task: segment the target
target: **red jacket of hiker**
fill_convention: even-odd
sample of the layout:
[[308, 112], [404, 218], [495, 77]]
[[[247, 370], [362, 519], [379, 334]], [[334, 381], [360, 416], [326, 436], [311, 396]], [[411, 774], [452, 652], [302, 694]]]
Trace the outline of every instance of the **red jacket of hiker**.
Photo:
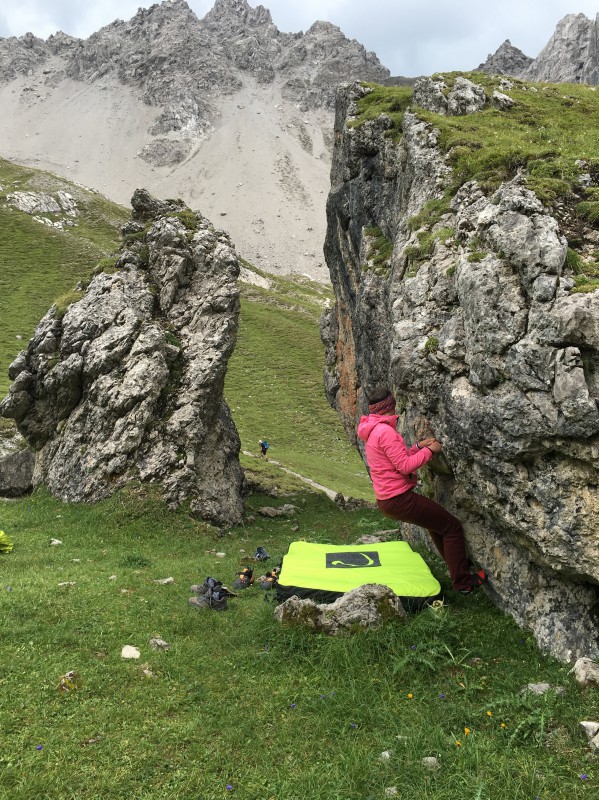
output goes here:
[[416, 486], [417, 482], [416, 471], [430, 460], [434, 454], [426, 447], [420, 449], [416, 444], [408, 449], [403, 438], [395, 429], [398, 417], [394, 415], [383, 415], [371, 414], [362, 417], [357, 430], [359, 438], [366, 442], [366, 456], [376, 499], [386, 499], [402, 494]]

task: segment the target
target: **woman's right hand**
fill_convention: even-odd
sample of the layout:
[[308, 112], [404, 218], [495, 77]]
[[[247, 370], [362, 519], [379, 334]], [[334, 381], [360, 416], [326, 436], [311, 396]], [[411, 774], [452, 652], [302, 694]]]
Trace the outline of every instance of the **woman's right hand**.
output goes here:
[[442, 452], [442, 447], [441, 443], [434, 439], [429, 441], [425, 446], [429, 448], [433, 454], [437, 454]]

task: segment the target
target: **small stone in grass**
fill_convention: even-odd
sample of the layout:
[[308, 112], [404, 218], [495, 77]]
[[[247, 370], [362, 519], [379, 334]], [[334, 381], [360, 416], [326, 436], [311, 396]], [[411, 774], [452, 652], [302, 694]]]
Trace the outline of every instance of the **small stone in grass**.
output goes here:
[[121, 657], [125, 659], [136, 659], [140, 657], [140, 651], [134, 646], [127, 645], [122, 648], [121, 653]]
[[422, 764], [426, 767], [431, 770], [437, 770], [440, 766], [438, 759], [435, 757], [426, 757], [422, 759]]
[[153, 672], [152, 672], [149, 664], [144, 664], [140, 666], [140, 668], [143, 674], [150, 678], [154, 678], [156, 677]]
[[166, 641], [158, 637], [154, 637], [149, 640], [149, 644], [152, 649], [157, 650], [161, 650], [166, 651], [170, 649], [170, 644], [166, 642]]

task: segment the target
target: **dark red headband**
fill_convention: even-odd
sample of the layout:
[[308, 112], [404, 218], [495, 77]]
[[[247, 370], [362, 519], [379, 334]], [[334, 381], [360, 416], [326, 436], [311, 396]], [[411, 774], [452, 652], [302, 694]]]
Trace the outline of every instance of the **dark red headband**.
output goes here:
[[390, 394], [382, 400], [378, 402], [369, 405], [369, 414], [383, 414], [395, 411], [396, 401], [393, 395]]

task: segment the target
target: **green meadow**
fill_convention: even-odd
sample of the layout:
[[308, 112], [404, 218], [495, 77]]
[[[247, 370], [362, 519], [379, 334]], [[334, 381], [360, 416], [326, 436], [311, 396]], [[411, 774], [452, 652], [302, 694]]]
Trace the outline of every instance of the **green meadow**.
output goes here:
[[[385, 526], [376, 510], [342, 512], [324, 496], [285, 481], [270, 464], [264, 464], [256, 481], [269, 496], [256, 491], [248, 498], [245, 524], [220, 533], [192, 519], [184, 508], [174, 513], [140, 486], [93, 506], [63, 504], [41, 491], [23, 501], [2, 504], [2, 525], [14, 542], [14, 552], [0, 557], [0, 731], [0, 798], [12, 800], [84, 800], [100, 798], [207, 800], [235, 797], [244, 800], [377, 800], [394, 787], [398, 796], [443, 800], [455, 796], [488, 800], [575, 800], [594, 797], [599, 776], [578, 721], [597, 718], [597, 690], [578, 688], [566, 667], [541, 654], [532, 639], [492, 605], [483, 592], [466, 598], [451, 591], [443, 565], [432, 555], [425, 556], [446, 592], [446, 605], [361, 634], [332, 638], [277, 624], [270, 595], [254, 585], [230, 599], [226, 611], [198, 610], [188, 606], [189, 586], [213, 575], [229, 584], [243, 565], [261, 566], [250, 560], [259, 545], [272, 556], [265, 566], [277, 564], [294, 538], [343, 544]], [[272, 520], [259, 516], [258, 508], [292, 503], [298, 510], [292, 517]], [[539, 696], [525, 690], [528, 683], [551, 683], [549, 693]], [[125, 644], [139, 648], [137, 661], [120, 657]], [[150, 638], [162, 638], [171, 648], [165, 651], [151, 649]], [[437, 758], [438, 768], [430, 769], [422, 759]]]
[[[467, 598], [452, 592], [443, 562], [427, 551], [423, 554], [444, 590], [444, 605], [364, 633], [331, 638], [277, 624], [271, 594], [254, 586], [231, 598], [224, 612], [189, 607], [189, 586], [211, 575], [231, 585], [242, 566], [262, 567], [251, 559], [259, 545], [272, 555], [262, 569], [276, 566], [296, 538], [343, 545], [388, 526], [377, 510], [367, 507], [343, 512], [325, 496], [279, 468], [278, 464], [346, 495], [372, 500], [371, 488], [362, 463], [325, 398], [322, 386], [323, 352], [317, 321], [332, 296], [329, 289], [302, 278], [272, 276], [269, 290], [243, 283], [238, 345], [229, 365], [225, 393], [242, 441], [242, 462], [251, 488], [242, 525], [222, 531], [194, 519], [186, 507], [170, 512], [151, 488], [135, 484], [96, 505], [64, 505], [42, 489], [19, 501], [0, 501], [0, 525], [15, 545], [0, 563], [0, 800], [368, 800], [396, 797], [423, 800], [592, 800], [597, 794], [599, 771], [578, 723], [599, 718], [597, 688], [580, 689], [566, 666], [540, 652], [533, 639], [493, 605], [484, 591]], [[56, 298], [70, 291], [115, 250], [127, 211], [65, 181], [0, 160], [0, 395], [8, 389], [7, 367]], [[64, 233], [47, 228], [1, 202], [9, 191], [53, 191], [60, 187], [74, 194], [84, 210], [80, 225]], [[469, 158], [483, 158], [470, 143], [481, 131], [454, 130], [461, 120], [442, 129], [447, 148], [467, 148]], [[411, 89], [379, 89], [378, 102], [400, 121]], [[294, 505], [294, 514], [272, 520], [259, 515], [260, 507]], [[519, 89], [525, 103], [548, 102], [554, 91], [532, 93]], [[270, 441], [269, 463], [258, 460], [258, 438]], [[478, 168], [491, 185], [499, 176], [491, 162]], [[137, 647], [141, 657], [129, 661], [120, 656], [124, 645]], [[544, 681], [552, 688], [539, 696], [525, 687]], [[167, 650], [152, 649], [151, 638], [167, 641]], [[559, 179], [548, 161], [549, 185]], [[2, 422], [0, 436], [10, 432], [10, 423]], [[595, 158], [591, 141], [583, 157]], [[537, 161], [547, 160], [539, 144]], [[369, 94], [370, 115], [377, 98]]]

